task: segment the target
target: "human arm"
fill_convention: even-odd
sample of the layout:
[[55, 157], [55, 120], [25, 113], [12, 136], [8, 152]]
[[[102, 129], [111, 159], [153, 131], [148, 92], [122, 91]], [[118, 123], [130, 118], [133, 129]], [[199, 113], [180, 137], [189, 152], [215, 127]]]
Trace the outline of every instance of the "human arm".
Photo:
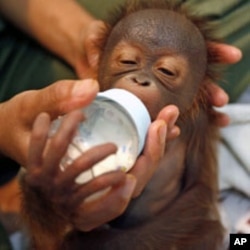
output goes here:
[[12, 158], [22, 165], [26, 166], [27, 162], [28, 145], [32, 128], [32, 125], [37, 115], [42, 112], [46, 112], [49, 113], [52, 119], [88, 104], [93, 100], [97, 93], [99, 88], [97, 82], [92, 80], [88, 80], [79, 81], [67, 80], [59, 81], [41, 90], [34, 90], [22, 92], [6, 102], [0, 104], [0, 122], [1, 126], [0, 133], [0, 150], [1, 154]]
[[73, 0], [53, 0], [49, 1], [31, 0], [12, 0], [8, 1], [4, 0], [0, 0], [0, 11], [8, 20], [37, 40], [38, 42], [64, 60], [75, 69], [75, 70], [81, 78], [91, 77], [95, 74], [99, 53], [99, 49], [95, 42], [105, 27], [103, 22], [97, 20], [92, 16], [75, 1]]

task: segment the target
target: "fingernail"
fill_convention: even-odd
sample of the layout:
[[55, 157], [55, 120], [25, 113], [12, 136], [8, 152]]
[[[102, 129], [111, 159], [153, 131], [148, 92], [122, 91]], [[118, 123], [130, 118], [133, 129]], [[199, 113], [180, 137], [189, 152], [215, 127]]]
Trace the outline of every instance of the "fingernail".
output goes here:
[[99, 54], [93, 54], [95, 55], [91, 55], [89, 59], [89, 63], [91, 67], [95, 68], [97, 66], [99, 59]]
[[72, 90], [72, 95], [75, 97], [81, 97], [91, 94], [89, 93], [97, 92], [99, 88], [97, 81], [96, 81], [93, 79], [85, 79], [83, 80], [77, 80], [74, 84], [74, 86]]
[[219, 107], [226, 105], [229, 101], [229, 97], [227, 93], [223, 91], [222, 91], [218, 94], [218, 98], [219, 102], [217, 103]]
[[129, 199], [132, 195], [134, 191], [136, 184], [136, 180], [134, 176], [129, 174], [127, 174], [125, 184], [125, 186], [122, 191], [122, 196], [127, 199]]
[[239, 59], [242, 57], [242, 53], [240, 49], [236, 48], [235, 48], [231, 50], [232, 54]]
[[164, 144], [166, 140], [167, 129], [167, 125], [166, 125], [165, 121], [161, 121], [161, 125], [160, 123], [158, 130], [158, 134], [159, 140], [161, 144]]
[[169, 124], [170, 128], [172, 128], [175, 124], [178, 118], [178, 114], [174, 113], [173, 113], [170, 119]]

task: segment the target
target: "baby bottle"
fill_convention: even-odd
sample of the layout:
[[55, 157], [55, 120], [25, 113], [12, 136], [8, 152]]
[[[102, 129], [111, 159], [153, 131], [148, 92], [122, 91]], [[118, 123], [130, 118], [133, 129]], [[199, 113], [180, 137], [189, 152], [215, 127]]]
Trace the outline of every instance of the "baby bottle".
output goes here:
[[[80, 184], [86, 183], [95, 177], [108, 172], [120, 169], [126, 172], [132, 168], [138, 156], [143, 149], [148, 128], [151, 122], [150, 116], [146, 108], [139, 98], [127, 91], [122, 89], [111, 89], [100, 93], [99, 93], [94, 101], [88, 106], [82, 109], [83, 112], [86, 119], [82, 122], [81, 122], [71, 143], [68, 147], [67, 152], [61, 161], [60, 168], [64, 170], [78, 157], [91, 147], [109, 142], [114, 143], [117, 147], [117, 152], [108, 156], [103, 160], [94, 165], [91, 169], [85, 171], [76, 178], [76, 182]], [[53, 122], [51, 133], [53, 134], [57, 129], [60, 124], [60, 118], [59, 118]]]

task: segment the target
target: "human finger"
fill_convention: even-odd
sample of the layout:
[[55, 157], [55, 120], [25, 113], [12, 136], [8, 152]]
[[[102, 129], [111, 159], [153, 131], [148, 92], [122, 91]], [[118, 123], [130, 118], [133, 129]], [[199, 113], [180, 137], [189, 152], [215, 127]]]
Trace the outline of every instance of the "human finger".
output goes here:
[[230, 121], [230, 119], [228, 115], [224, 113], [220, 112], [216, 110], [214, 110], [213, 115], [213, 117], [214, 125], [218, 127], [225, 127], [229, 125]]
[[37, 90], [33, 90], [24, 92], [18, 95], [18, 98], [21, 99], [20, 105], [23, 110], [27, 110], [22, 118], [32, 123], [38, 114], [42, 112], [47, 112], [52, 119], [69, 112], [87, 105], [94, 99], [99, 89], [99, 85], [95, 80], [89, 79], [83, 80], [62, 80], [55, 83], [43, 89]]
[[103, 21], [99, 20], [96, 20], [91, 23], [91, 27], [89, 27], [87, 34], [84, 35], [86, 36], [85, 43], [85, 48], [88, 62], [91, 68], [96, 68], [98, 64], [101, 51], [102, 41], [103, 38], [107, 32], [107, 26]]
[[233, 64], [238, 62], [242, 58], [242, 54], [241, 50], [234, 46], [228, 45], [229, 44], [211, 42], [208, 45], [210, 48], [211, 49], [216, 51], [217, 57], [217, 63], [229, 64]]
[[208, 93], [209, 102], [214, 106], [219, 107], [221, 107], [227, 104], [229, 100], [228, 94], [220, 87], [217, 85], [213, 83], [210, 83], [206, 85], [206, 86]]
[[[229, 98], [227, 94], [222, 88], [217, 85], [213, 83], [210, 83], [206, 85], [206, 86], [208, 93], [208, 99], [211, 104], [216, 107], [221, 107], [227, 104], [229, 100]], [[219, 112], [215, 109], [213, 114], [214, 118], [214, 124], [219, 127], [224, 127], [228, 125], [230, 121], [228, 115], [221, 112]]]

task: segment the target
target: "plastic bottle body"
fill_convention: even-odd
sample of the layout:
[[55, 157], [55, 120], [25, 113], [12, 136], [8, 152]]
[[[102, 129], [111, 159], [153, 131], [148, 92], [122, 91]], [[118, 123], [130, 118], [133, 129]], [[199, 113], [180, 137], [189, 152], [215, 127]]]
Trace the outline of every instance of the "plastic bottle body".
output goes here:
[[[132, 168], [143, 147], [145, 140], [148, 127], [150, 123], [150, 118], [146, 109], [139, 99], [127, 91], [118, 89], [112, 89], [114, 90], [109, 90], [106, 96], [106, 92], [100, 93], [92, 104], [82, 110], [86, 119], [80, 124], [71, 144], [69, 146], [66, 154], [61, 161], [61, 169], [65, 170], [68, 165], [87, 150], [95, 146], [109, 142], [114, 143], [118, 148], [116, 153], [109, 156], [95, 165], [90, 169], [80, 174], [76, 179], [76, 183], [86, 183], [95, 177], [107, 172], [120, 169], [126, 172]], [[60, 124], [60, 118], [54, 122], [52, 131], [55, 131]], [[137, 112], [141, 116], [138, 120]], [[137, 106], [133, 107], [133, 102]]]

